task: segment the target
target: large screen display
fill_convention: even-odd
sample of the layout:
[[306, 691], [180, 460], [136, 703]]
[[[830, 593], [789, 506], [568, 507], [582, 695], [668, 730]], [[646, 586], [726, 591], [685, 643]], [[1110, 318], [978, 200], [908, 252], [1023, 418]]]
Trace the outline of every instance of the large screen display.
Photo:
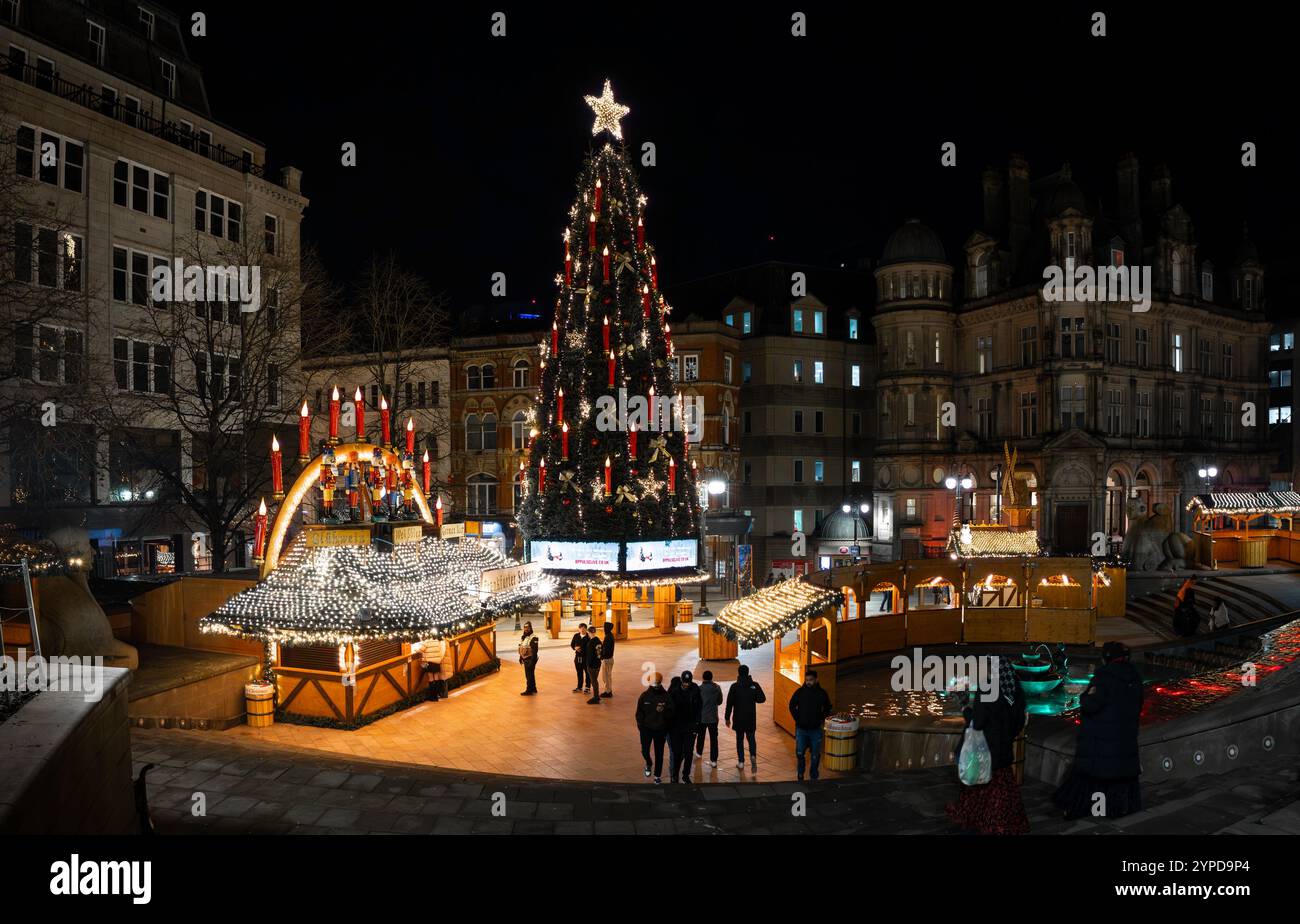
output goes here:
[[547, 570], [588, 571], [618, 571], [620, 543], [614, 542], [572, 542], [544, 540], [531, 540], [530, 545], [530, 560]]
[[672, 539], [668, 540], [632, 541], [627, 543], [627, 553], [626, 570], [632, 572], [696, 567], [698, 560], [698, 539]]

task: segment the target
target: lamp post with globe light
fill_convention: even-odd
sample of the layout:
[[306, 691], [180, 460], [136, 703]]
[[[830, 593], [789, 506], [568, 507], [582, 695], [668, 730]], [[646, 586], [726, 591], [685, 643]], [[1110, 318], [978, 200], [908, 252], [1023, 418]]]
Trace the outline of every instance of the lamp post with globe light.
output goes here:
[[[870, 505], [862, 501], [858, 506], [857, 514], [852, 515], [853, 531], [852, 556], [852, 560], [855, 565], [858, 562], [860, 557], [858, 551], [858, 529], [859, 515], [864, 517], [869, 513]], [[846, 514], [853, 514], [853, 506], [846, 502], [841, 507], [842, 512]]]
[[[727, 490], [727, 482], [720, 477], [716, 476], [707, 481], [703, 486], [701, 501], [702, 508], [707, 512], [712, 503], [704, 495], [715, 497], [725, 494]], [[702, 619], [712, 618], [707, 605], [707, 588], [709, 580], [713, 578], [716, 570], [716, 566], [711, 556], [705, 555], [709, 569], [709, 574], [701, 585], [701, 603], [698, 615]], [[707, 543], [706, 526], [706, 516], [700, 516], [702, 545]]]
[[949, 475], [944, 482], [947, 488], [955, 492], [956, 504], [954, 518], [954, 525], [962, 525], [967, 522], [966, 511], [964, 505], [963, 493], [971, 490], [975, 484], [971, 476], [959, 476]]

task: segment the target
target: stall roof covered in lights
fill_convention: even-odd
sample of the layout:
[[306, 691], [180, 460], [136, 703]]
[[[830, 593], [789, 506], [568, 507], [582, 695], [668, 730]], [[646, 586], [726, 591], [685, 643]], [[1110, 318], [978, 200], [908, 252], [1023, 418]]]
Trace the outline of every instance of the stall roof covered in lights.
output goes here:
[[429, 536], [394, 545], [377, 542], [318, 545], [309, 541], [309, 529], [297, 536], [277, 568], [255, 586], [233, 597], [199, 623], [202, 631], [301, 645], [338, 644], [367, 639], [416, 640], [455, 635], [492, 622], [501, 614], [539, 603], [557, 592], [556, 582], [531, 566], [522, 566], [488, 546], [473, 542], [452, 542]]
[[970, 525], [960, 530], [955, 529], [951, 531], [946, 551], [960, 558], [1034, 556], [1042, 554], [1036, 530], [1030, 529], [1015, 529], [1000, 525]]
[[786, 633], [829, 607], [842, 605], [844, 598], [842, 593], [832, 588], [816, 586], [798, 576], [761, 589], [724, 607], [714, 625], [714, 631], [720, 632], [747, 649], [757, 648], [772, 641], [776, 635]]
[[1267, 515], [1283, 517], [1293, 517], [1300, 514], [1300, 492], [1254, 492], [1250, 493], [1220, 493], [1200, 494], [1193, 496], [1186, 506], [1186, 510], [1200, 516], [1215, 516], [1238, 517]]

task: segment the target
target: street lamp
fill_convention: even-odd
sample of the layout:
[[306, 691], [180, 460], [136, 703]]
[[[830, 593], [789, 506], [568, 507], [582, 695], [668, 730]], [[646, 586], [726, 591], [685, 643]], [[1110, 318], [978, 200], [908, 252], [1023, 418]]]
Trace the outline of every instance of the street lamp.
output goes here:
[[972, 489], [974, 484], [973, 479], [968, 476], [957, 477], [950, 475], [945, 480], [945, 486], [956, 493], [956, 506], [959, 521], [963, 524], [967, 521], [963, 498], [963, 491], [968, 491]]
[[997, 502], [994, 522], [1000, 524], [1001, 517], [1002, 495], [1002, 489], [1001, 484], [1003, 473], [1001, 464], [993, 468], [990, 473], [990, 477], [994, 480], [996, 487], [996, 492]]
[[[852, 560], [856, 564], [860, 557], [857, 552], [858, 544], [858, 532], [857, 528], [858, 520], [858, 516], [852, 516], [853, 529]], [[858, 512], [864, 517], [869, 512], [870, 508], [869, 504], [863, 502], [858, 505]], [[842, 512], [846, 514], [851, 514], [853, 509], [849, 503], [845, 502], [841, 508]]]
[[[712, 617], [707, 605], [707, 591], [708, 581], [713, 577], [716, 566], [709, 558], [707, 550], [708, 541], [704, 524], [704, 516], [701, 516], [702, 532], [702, 546], [705, 547], [704, 556], [709, 572], [704, 583], [701, 584], [701, 605], [698, 615], [702, 620]], [[705, 495], [719, 496], [725, 493], [727, 489], [727, 482], [721, 478], [715, 477], [708, 480], [704, 486]], [[706, 512], [709, 505], [706, 498], [702, 498]]]

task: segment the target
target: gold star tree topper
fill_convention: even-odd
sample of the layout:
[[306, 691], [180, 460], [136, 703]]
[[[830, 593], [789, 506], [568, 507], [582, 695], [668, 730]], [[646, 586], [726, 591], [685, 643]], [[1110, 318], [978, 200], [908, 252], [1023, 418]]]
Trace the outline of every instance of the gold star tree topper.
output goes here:
[[610, 79], [606, 79], [604, 83], [603, 94], [599, 97], [587, 95], [584, 101], [594, 110], [596, 117], [592, 131], [593, 136], [603, 130], [608, 130], [614, 138], [621, 140], [622, 136], [620, 120], [630, 112], [630, 108], [614, 101]]

